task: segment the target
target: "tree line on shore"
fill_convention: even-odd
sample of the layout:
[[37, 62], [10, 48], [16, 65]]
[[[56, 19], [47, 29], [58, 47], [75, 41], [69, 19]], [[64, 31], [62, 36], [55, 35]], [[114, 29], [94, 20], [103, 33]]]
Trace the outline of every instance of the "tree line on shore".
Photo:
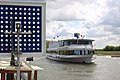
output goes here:
[[103, 51], [120, 51], [120, 46], [111, 46], [107, 45], [109, 46], [105, 46], [105, 48], [103, 48]]

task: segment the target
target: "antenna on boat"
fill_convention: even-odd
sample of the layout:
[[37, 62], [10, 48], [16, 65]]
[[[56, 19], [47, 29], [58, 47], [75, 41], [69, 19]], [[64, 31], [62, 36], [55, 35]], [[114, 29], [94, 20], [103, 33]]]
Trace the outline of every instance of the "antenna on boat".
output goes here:
[[83, 39], [85, 36], [86, 35], [81, 35], [81, 39]]

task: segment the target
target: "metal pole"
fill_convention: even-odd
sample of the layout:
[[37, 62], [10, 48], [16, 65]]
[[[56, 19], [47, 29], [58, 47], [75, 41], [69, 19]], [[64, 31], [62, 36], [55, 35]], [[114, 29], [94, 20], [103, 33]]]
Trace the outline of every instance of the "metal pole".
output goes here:
[[12, 25], [13, 23], [11, 19], [11, 38], [12, 46], [12, 50], [11, 57], [12, 57], [14, 50], [13, 38], [13, 26]]
[[15, 62], [14, 53], [14, 44], [13, 39], [14, 41], [13, 34], [13, 22], [11, 18], [11, 45], [12, 43], [11, 47], [12, 45], [11, 54], [11, 59], [10, 64], [11, 66], [15, 66]]
[[20, 49], [19, 44], [19, 38], [20, 28], [20, 24], [16, 24], [17, 32], [17, 80], [20, 80], [20, 50], [19, 47]]

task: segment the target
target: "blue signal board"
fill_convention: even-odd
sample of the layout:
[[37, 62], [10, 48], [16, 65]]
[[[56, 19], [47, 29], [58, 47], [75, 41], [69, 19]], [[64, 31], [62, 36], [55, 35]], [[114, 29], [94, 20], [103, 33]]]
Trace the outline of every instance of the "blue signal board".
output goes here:
[[[0, 5], [0, 53], [6, 53], [11, 52], [11, 48], [12, 46], [11, 41], [11, 37], [10, 35], [6, 35], [5, 32], [10, 32], [11, 30], [11, 21], [12, 19], [13, 31], [14, 33], [16, 29], [15, 28], [15, 24], [16, 22], [20, 22], [21, 24], [21, 32], [32, 32], [32, 35], [20, 35], [20, 43], [19, 47], [20, 45], [20, 50], [23, 52], [40, 52], [42, 51], [41, 47], [42, 49], [42, 7], [40, 6], [29, 6], [13, 5]], [[13, 42], [14, 40], [14, 50], [16, 50], [17, 46], [17, 35], [12, 36], [14, 37]]]

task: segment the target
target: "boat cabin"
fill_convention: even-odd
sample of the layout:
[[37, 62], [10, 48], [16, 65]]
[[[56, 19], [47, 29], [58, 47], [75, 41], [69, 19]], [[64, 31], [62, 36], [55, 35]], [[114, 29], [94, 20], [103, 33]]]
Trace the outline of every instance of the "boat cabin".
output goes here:
[[76, 44], [81, 45], [92, 45], [92, 41], [93, 41], [95, 40], [85, 39], [68, 39], [66, 40], [62, 40], [59, 42], [60, 46], [64, 46], [75, 45], [73, 44], [78, 45]]
[[62, 40], [55, 42], [53, 42], [49, 43], [49, 48], [47, 50], [51, 52], [49, 53], [58, 53], [64, 55], [87, 55], [94, 54], [94, 51], [92, 43], [94, 40], [88, 39], [65, 39], [67, 40]]
[[85, 39], [65, 39], [67, 40], [62, 40], [55, 42], [50, 42], [49, 44], [49, 48], [53, 48], [65, 46], [76, 45], [92, 45], [92, 41], [93, 41], [95, 40]]

